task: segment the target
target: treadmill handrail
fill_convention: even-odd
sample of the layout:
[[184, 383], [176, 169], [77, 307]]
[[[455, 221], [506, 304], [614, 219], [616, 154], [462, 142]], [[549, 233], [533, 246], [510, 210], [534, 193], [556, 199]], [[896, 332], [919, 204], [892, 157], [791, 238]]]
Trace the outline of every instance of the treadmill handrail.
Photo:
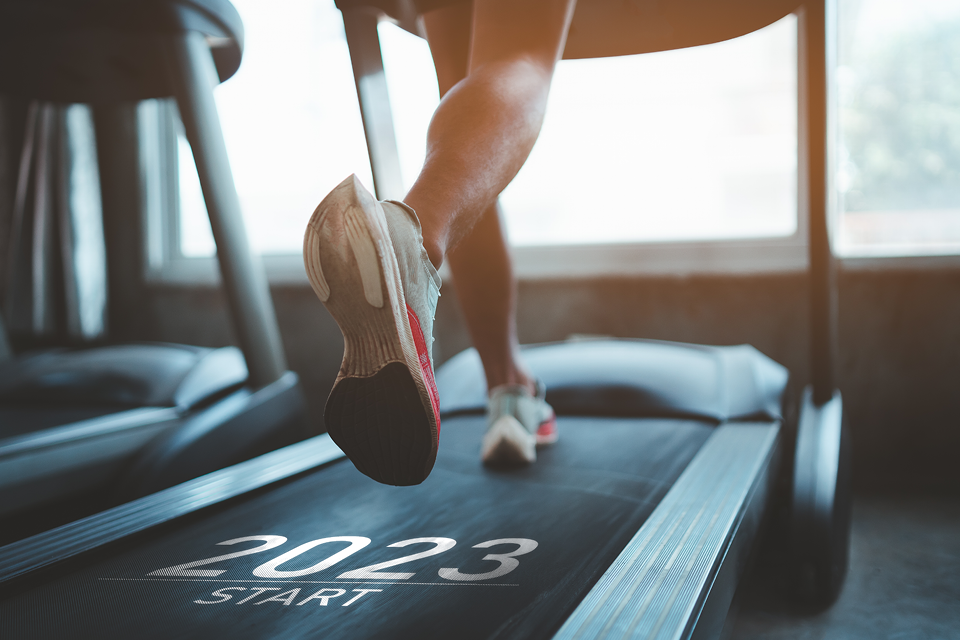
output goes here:
[[80, 440], [143, 427], [153, 426], [160, 422], [173, 421], [180, 418], [180, 414], [176, 408], [166, 407], [141, 407], [74, 422], [30, 433], [0, 439], [0, 459]]
[[342, 452], [325, 433], [310, 439], [209, 474], [43, 533], [0, 547], [0, 585], [18, 577], [153, 527], [344, 457]]

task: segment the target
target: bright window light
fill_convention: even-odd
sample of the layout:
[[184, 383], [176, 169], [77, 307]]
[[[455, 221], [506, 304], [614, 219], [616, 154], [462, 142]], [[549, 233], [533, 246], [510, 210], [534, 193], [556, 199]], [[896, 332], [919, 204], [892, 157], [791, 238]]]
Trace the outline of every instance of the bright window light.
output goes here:
[[561, 62], [556, 73], [542, 134], [529, 160], [502, 196], [512, 242], [521, 245], [615, 243], [773, 237], [790, 235], [796, 230], [797, 112], [796, 18], [789, 16], [771, 26], [735, 40], [695, 48], [634, 56]]
[[840, 41], [838, 79], [841, 135], [837, 181], [841, 211], [837, 249], [844, 256], [940, 255], [960, 253], [960, 3], [956, 0], [846, 0], [840, 4]]
[[[527, 165], [503, 196], [510, 236], [517, 245], [584, 244], [787, 236], [796, 229], [796, 20], [791, 16], [761, 31], [733, 41], [687, 50], [617, 58], [561, 62], [556, 76], [543, 133]], [[331, 0], [288, 0], [282, 3], [234, 0], [247, 29], [243, 63], [237, 75], [215, 90], [231, 163], [254, 250], [263, 253], [299, 253], [303, 229], [314, 207], [333, 186], [354, 171], [369, 188], [372, 182], [341, 17]], [[427, 126], [439, 99], [429, 48], [423, 40], [384, 22], [380, 32], [405, 186], [410, 187], [423, 162]], [[214, 249], [188, 144], [181, 139], [181, 254], [188, 256], [213, 255]]]
[[[752, 35], [708, 46], [639, 56], [562, 62], [558, 67], [542, 135], [524, 169], [502, 196], [511, 238], [516, 245], [552, 245], [784, 237], [796, 231], [796, 19], [791, 16]], [[839, 135], [837, 182], [840, 207], [837, 248], [845, 256], [933, 255], [960, 253], [960, 4], [957, 0], [840, 0]], [[280, 3], [234, 0], [247, 29], [244, 61], [237, 75], [215, 91], [232, 166], [253, 247], [260, 253], [298, 253], [305, 223], [319, 200], [346, 175], [356, 172], [369, 188], [372, 182], [341, 17], [332, 0], [290, 0]], [[380, 31], [405, 186], [412, 184], [422, 163], [427, 126], [439, 99], [428, 46], [418, 38], [384, 22]], [[189, 147], [180, 140], [181, 182], [180, 250], [186, 256], [213, 255], [214, 248]]]
[[[797, 115], [796, 19], [791, 15], [772, 26], [736, 40], [691, 49], [636, 56], [561, 62], [555, 76], [542, 133], [528, 162], [502, 196], [510, 237], [515, 245], [585, 244], [772, 237], [792, 235], [796, 228]], [[436, 83], [428, 48], [422, 40], [386, 23], [380, 31], [391, 100], [395, 117], [404, 181], [409, 188], [422, 163], [427, 125], [437, 102]]]
[[[258, 0], [231, 0], [244, 19], [245, 49], [242, 64], [237, 74], [214, 91], [233, 173], [252, 246], [259, 253], [300, 253], [305, 225], [319, 201], [348, 174], [355, 173], [365, 185], [373, 185], [341, 16], [331, 0], [286, 0], [277, 3]], [[181, 141], [178, 155], [181, 165], [181, 193], [180, 252], [187, 257], [214, 255], [214, 247], [188, 143]]]

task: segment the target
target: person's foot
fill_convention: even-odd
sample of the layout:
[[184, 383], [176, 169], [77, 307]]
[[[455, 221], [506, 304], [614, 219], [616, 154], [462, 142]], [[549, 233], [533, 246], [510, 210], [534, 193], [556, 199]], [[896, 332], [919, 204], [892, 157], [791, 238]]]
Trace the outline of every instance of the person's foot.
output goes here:
[[433, 374], [432, 351], [433, 320], [439, 295], [440, 278], [424, 251], [419, 221], [412, 209], [398, 202], [377, 202], [353, 176], [348, 177], [322, 201], [309, 221], [304, 240], [304, 262], [312, 287], [340, 327], [344, 337], [344, 356], [338, 376], [326, 404], [324, 418], [329, 435], [361, 472], [382, 483], [396, 485], [419, 484], [429, 475], [436, 459], [440, 429], [439, 400]]
[[536, 446], [551, 444], [558, 440], [555, 415], [551, 406], [545, 402], [545, 389], [543, 383], [538, 380], [535, 396], [524, 385], [509, 384], [496, 387], [489, 392], [487, 417], [488, 428], [482, 442], [481, 457], [484, 464], [491, 466], [515, 466], [533, 463], [536, 459]]

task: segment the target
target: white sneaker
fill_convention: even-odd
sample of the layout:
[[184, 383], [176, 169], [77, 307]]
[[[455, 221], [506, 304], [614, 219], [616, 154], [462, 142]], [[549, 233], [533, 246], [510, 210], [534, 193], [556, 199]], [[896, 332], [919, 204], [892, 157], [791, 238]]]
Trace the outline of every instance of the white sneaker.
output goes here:
[[545, 402], [545, 388], [541, 381], [537, 381], [536, 395], [531, 395], [524, 386], [512, 384], [495, 387], [489, 394], [487, 417], [488, 429], [482, 441], [481, 458], [484, 464], [494, 466], [505, 466], [529, 464], [536, 461], [536, 446], [555, 443], [558, 438], [555, 415], [551, 406]]
[[360, 471], [381, 483], [397, 485], [419, 484], [429, 475], [436, 459], [440, 429], [439, 400], [433, 373], [432, 332], [441, 281], [424, 248], [419, 221], [412, 209], [399, 202], [379, 202], [351, 175], [322, 200], [309, 221], [304, 240], [304, 263], [312, 287], [340, 327], [344, 337], [344, 355], [339, 374], [325, 406], [324, 418], [329, 434]]

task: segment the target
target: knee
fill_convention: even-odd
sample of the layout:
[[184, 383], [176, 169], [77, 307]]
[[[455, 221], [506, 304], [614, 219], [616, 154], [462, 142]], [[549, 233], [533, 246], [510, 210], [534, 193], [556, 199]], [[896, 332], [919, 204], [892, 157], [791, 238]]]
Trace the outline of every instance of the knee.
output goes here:
[[524, 53], [486, 63], [483, 67], [489, 68], [504, 77], [513, 78], [529, 83], [540, 84], [549, 84], [555, 68], [555, 60], [547, 59], [532, 53]]

